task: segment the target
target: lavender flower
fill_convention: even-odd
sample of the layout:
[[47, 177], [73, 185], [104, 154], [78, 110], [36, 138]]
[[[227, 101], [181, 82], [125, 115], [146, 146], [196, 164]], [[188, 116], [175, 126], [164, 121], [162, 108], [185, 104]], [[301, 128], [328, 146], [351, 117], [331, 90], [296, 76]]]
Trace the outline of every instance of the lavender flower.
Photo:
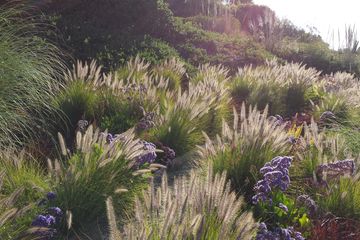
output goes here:
[[49, 227], [55, 224], [56, 222], [56, 221], [54, 216], [47, 214], [49, 215], [38, 215], [32, 223], [31, 225], [33, 226], [42, 227]]
[[319, 165], [317, 168], [316, 172], [318, 176], [322, 178], [322, 180], [324, 180], [323, 178], [325, 175], [331, 179], [341, 176], [348, 175], [353, 175], [355, 172], [355, 163], [353, 159], [345, 159], [347, 160], [337, 161], [332, 163]]
[[46, 194], [48, 200], [51, 201], [49, 200], [54, 200], [56, 197], [56, 193], [52, 192], [48, 192], [47, 195]]
[[90, 123], [86, 120], [79, 120], [77, 124], [78, 129], [82, 132], [85, 132], [87, 127], [89, 124]]
[[281, 204], [280, 202], [278, 207], [283, 210], [283, 211], [288, 212], [288, 210], [287, 206], [282, 203]]
[[63, 215], [63, 213], [61, 209], [57, 207], [51, 207], [48, 209], [49, 213], [50, 213], [56, 216], [57, 217], [59, 217]]
[[320, 121], [333, 120], [337, 119], [336, 118], [335, 114], [333, 112], [329, 111], [326, 111], [322, 113], [320, 117]]
[[258, 230], [257, 237], [256, 235], [256, 240], [305, 240], [305, 239], [300, 232], [294, 231], [294, 227], [282, 228], [276, 228], [272, 231], [268, 229], [265, 223], [260, 223]]
[[296, 201], [298, 205], [305, 206], [308, 210], [308, 212], [309, 216], [314, 217], [316, 214], [318, 207], [314, 200], [309, 196], [304, 194], [305, 195], [302, 195], [298, 196], [297, 201]]
[[139, 130], [146, 130], [154, 127], [155, 125], [155, 118], [156, 116], [154, 112], [150, 112], [148, 113], [144, 113], [144, 117], [137, 123], [136, 128]]
[[159, 149], [163, 151], [162, 155], [160, 156], [161, 158], [160, 162], [165, 165], [168, 166], [170, 166], [173, 162], [174, 158], [175, 160], [176, 155], [175, 151], [171, 148], [166, 146], [159, 142], [160, 143], [157, 143]]
[[291, 165], [292, 158], [285, 156], [283, 157], [276, 157], [269, 162], [265, 164], [263, 168], [260, 169], [260, 173], [264, 176], [264, 179], [258, 181], [254, 187], [256, 194], [252, 199], [254, 204], [256, 204], [260, 201], [272, 200], [270, 199], [269, 194], [273, 188], [278, 188], [282, 191], [285, 191], [288, 187], [290, 183], [289, 170], [288, 170]]
[[295, 137], [291, 136], [288, 138], [289, 143], [291, 143], [293, 145], [297, 143], [297, 139]]
[[153, 163], [155, 160], [157, 156], [156, 151], [155, 153], [156, 147], [153, 143], [152, 143], [144, 141], [140, 141], [140, 145], [141, 143], [143, 146], [144, 151], [145, 149], [145, 154], [142, 155], [138, 157], [137, 162], [137, 166], [140, 166], [146, 163]]
[[109, 144], [113, 142], [115, 138], [114, 137], [111, 133], [108, 133], [106, 137], [106, 142]]

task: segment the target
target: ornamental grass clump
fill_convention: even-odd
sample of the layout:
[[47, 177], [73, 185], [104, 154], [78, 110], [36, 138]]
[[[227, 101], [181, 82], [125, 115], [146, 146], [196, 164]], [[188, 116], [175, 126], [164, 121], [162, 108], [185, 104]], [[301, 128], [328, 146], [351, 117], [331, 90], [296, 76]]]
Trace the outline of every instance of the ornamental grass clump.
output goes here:
[[160, 64], [156, 66], [152, 69], [152, 74], [161, 76], [168, 80], [169, 81], [168, 88], [170, 90], [176, 90], [180, 89], [183, 84], [183, 78], [186, 74], [185, 63], [180, 60], [177, 58], [173, 57], [173, 58], [165, 60]]
[[42, 168], [41, 165], [36, 162], [37, 160], [23, 150], [24, 151], [19, 152], [13, 149], [4, 150], [0, 153], [0, 170], [3, 174], [0, 184], [2, 187], [0, 195], [9, 196], [11, 193], [20, 188], [24, 188], [23, 189], [22, 193], [17, 200], [18, 204], [28, 204], [36, 201], [42, 196], [45, 191], [49, 190], [50, 186], [50, 183], [45, 172]]
[[119, 68], [116, 72], [117, 77], [125, 82], [136, 81], [134, 82], [140, 83], [146, 78], [148, 77], [150, 64], [143, 59], [142, 59], [138, 56], [134, 57], [136, 58], [133, 57], [128, 61], [126, 65]]
[[[223, 119], [229, 120], [231, 115], [230, 103], [231, 99], [229, 93], [229, 89], [228, 85], [229, 79], [227, 76], [227, 70], [220, 66], [212, 66], [208, 65], [200, 68], [198, 75], [201, 74], [201, 71], [204, 71], [204, 75], [201, 81], [197, 81], [193, 79], [190, 79], [188, 91], [192, 94], [195, 94], [205, 99], [210, 98], [214, 99], [209, 105], [209, 109], [208, 113], [204, 115], [201, 119], [202, 124], [206, 127], [203, 130], [211, 136], [215, 136], [217, 134], [221, 131], [221, 125]], [[213, 69], [219, 68], [218, 72]]]
[[[63, 222], [62, 232], [65, 233], [69, 230], [75, 232], [84, 227], [88, 226], [98, 219], [105, 216], [105, 201], [107, 197], [113, 197], [118, 214], [123, 216], [130, 213], [134, 195], [140, 191], [146, 186], [147, 178], [156, 167], [148, 166], [152, 169], [144, 169], [139, 163], [149, 160], [151, 156], [151, 163], [154, 157], [153, 148], [153, 144], [151, 151], [144, 149], [144, 144], [134, 139], [134, 135], [131, 131], [118, 135], [109, 141], [107, 132], [101, 133], [98, 129], [94, 130], [91, 124], [85, 133], [77, 132], [76, 139], [76, 145], [72, 153], [66, 147], [63, 138], [59, 135], [60, 146], [63, 157], [60, 161], [53, 162], [49, 161], [50, 172], [53, 178], [54, 188], [57, 196], [53, 203], [64, 211], [71, 213], [71, 226], [67, 226]], [[121, 195], [116, 193], [121, 191]]]
[[19, 239], [35, 239], [33, 230], [29, 229], [34, 218], [40, 209], [37, 202], [39, 198], [43, 196], [44, 192], [49, 188], [49, 183], [47, 178], [41, 171], [38, 165], [32, 163], [33, 159], [28, 156], [23, 152], [18, 153], [9, 149], [8, 151], [0, 153], [0, 234], [0, 239], [8, 240]]
[[316, 170], [319, 165], [324, 164], [336, 160], [347, 158], [351, 158], [351, 152], [347, 150], [345, 139], [339, 134], [335, 132], [334, 134], [329, 134], [325, 131], [321, 131], [316, 123], [312, 120], [309, 125], [305, 124], [303, 130], [304, 128], [304, 136], [298, 139], [297, 144], [298, 151], [296, 151], [296, 155], [299, 160], [299, 164], [295, 165], [295, 170], [297, 174], [303, 177], [312, 178], [316, 176]]
[[283, 65], [279, 64], [274, 61], [267, 61], [266, 65], [257, 67], [249, 66], [240, 69], [230, 85], [230, 91], [235, 104], [239, 106], [243, 101], [250, 105], [257, 105], [260, 109], [264, 109], [266, 105], [269, 105], [269, 110], [271, 114], [280, 114], [288, 117], [304, 111], [304, 110], [311, 105], [306, 96], [308, 89], [321, 82], [319, 72], [313, 68], [308, 68], [304, 65], [293, 63], [287, 63]]
[[11, 144], [16, 144], [23, 145], [26, 139], [34, 139], [38, 137], [43, 137], [47, 133], [44, 129], [54, 124], [53, 117], [58, 116], [55, 107], [51, 104], [54, 93], [58, 85], [57, 79], [61, 74], [63, 66], [59, 49], [44, 38], [46, 31], [47, 31], [36, 16], [30, 16], [24, 8], [18, 7], [12, 8], [8, 6], [2, 6], [0, 10], [0, 117], [0, 147]]
[[148, 133], [143, 137], [147, 137], [152, 142], [159, 142], [175, 151], [176, 155], [180, 156], [194, 149], [197, 144], [201, 144], [203, 141], [202, 131], [206, 129], [207, 125], [202, 121], [209, 112], [210, 107], [214, 104], [215, 99], [212, 95], [204, 96], [194, 91], [187, 91], [183, 93], [179, 90], [174, 97], [174, 101], [165, 103], [163, 108], [160, 112], [161, 116], [159, 117], [159, 121], [154, 128], [150, 129]]
[[325, 212], [330, 212], [338, 217], [352, 218], [350, 219], [360, 220], [360, 183], [357, 176], [342, 176], [336, 181], [331, 181], [328, 183], [328, 187], [320, 189], [316, 192], [318, 192], [316, 200], [320, 208]]
[[204, 177], [192, 171], [189, 176], [182, 176], [174, 180], [174, 186], [169, 186], [167, 175], [162, 176], [161, 186], [157, 187], [152, 183], [150, 188], [136, 199], [135, 210], [135, 216], [123, 227], [123, 231], [118, 230], [115, 220], [112, 213], [113, 209], [110, 198], [108, 201], [108, 218], [111, 231], [110, 239], [127, 239], [131, 240], [140, 239], [146, 239], [150, 240], [155, 239], [218, 239], [252, 239], [257, 225], [253, 219], [251, 212], [245, 212], [240, 209], [244, 206], [241, 198], [237, 198], [236, 194], [230, 190], [230, 184], [226, 180], [226, 173], [213, 175], [213, 170], [209, 167], [206, 177]]
[[268, 119], [267, 113], [267, 109], [262, 113], [255, 108], [251, 108], [246, 109], [243, 103], [240, 114], [234, 111], [234, 121], [232, 126], [223, 121], [222, 133], [212, 140], [205, 134], [206, 142], [204, 146], [200, 146], [198, 151], [201, 158], [206, 160], [205, 163], [212, 163], [214, 167], [215, 172], [227, 171], [227, 176], [231, 181], [232, 187], [241, 193], [245, 193], [248, 199], [253, 195], [253, 187], [260, 176], [259, 171], [262, 166], [276, 156], [289, 154], [291, 145], [288, 141], [288, 135], [284, 129], [284, 125], [279, 125]]

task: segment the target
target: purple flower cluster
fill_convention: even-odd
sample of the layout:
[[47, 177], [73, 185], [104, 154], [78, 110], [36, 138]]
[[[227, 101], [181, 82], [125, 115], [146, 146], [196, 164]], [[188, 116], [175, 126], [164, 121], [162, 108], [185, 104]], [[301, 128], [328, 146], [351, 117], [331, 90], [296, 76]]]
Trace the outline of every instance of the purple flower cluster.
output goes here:
[[52, 192], [48, 192], [47, 195], [46, 194], [48, 200], [50, 201], [55, 199], [56, 197], [56, 193]]
[[256, 240], [305, 240], [305, 239], [300, 232], [295, 231], [293, 227], [283, 228], [277, 228], [273, 231], [269, 230], [268, 229], [265, 223], [260, 223], [258, 232], [256, 238]]
[[130, 84], [128, 86], [124, 87], [121, 88], [121, 89], [123, 93], [125, 93], [129, 94], [135, 92], [146, 92], [147, 89], [144, 84], [140, 84], [138, 85], [134, 83]]
[[136, 128], [138, 130], [146, 130], [154, 127], [155, 125], [155, 119], [156, 115], [155, 112], [148, 112], [150, 113], [146, 113], [142, 119], [137, 123]]
[[145, 151], [145, 153], [137, 158], [137, 166], [140, 166], [146, 163], [153, 163], [155, 160], [157, 156], [156, 151], [155, 153], [156, 147], [153, 143], [152, 143], [144, 141], [140, 141], [140, 144], [142, 144]]
[[334, 120], [336, 119], [336, 118], [335, 114], [333, 112], [329, 111], [326, 111], [322, 113], [320, 117], [320, 121], [325, 122], [323, 121], [331, 120], [329, 121]]
[[176, 155], [175, 151], [171, 148], [162, 144], [161, 142], [157, 143], [156, 143], [159, 149], [163, 151], [163, 153], [159, 156], [160, 158], [160, 163], [166, 165], [166, 166], [170, 166], [172, 164], [174, 159], [175, 159]]
[[105, 135], [105, 133], [100, 133], [104, 136], [105, 136], [106, 140], [107, 143], [110, 144], [114, 142], [115, 140], [119, 140], [121, 141], [122, 139], [120, 134], [116, 134], [114, 135], [110, 133], [107, 133], [106, 136]]
[[106, 136], [106, 142], [110, 144], [111, 143], [115, 140], [115, 137], [110, 133], [109, 132]]
[[263, 168], [260, 169], [260, 173], [265, 177], [257, 182], [254, 188], [256, 195], [252, 199], [253, 203], [256, 204], [260, 201], [264, 201], [268, 200], [271, 201], [269, 194], [273, 188], [277, 188], [281, 190], [281, 191], [285, 191], [288, 187], [290, 183], [289, 168], [291, 165], [292, 158], [287, 156], [282, 157], [278, 156], [271, 160], [271, 162], [265, 164]]
[[45, 215], [38, 215], [34, 220], [31, 225], [33, 226], [44, 227], [50, 227], [56, 223], [55, 217], [49, 214]]
[[288, 142], [293, 145], [297, 143], [298, 139], [292, 136], [291, 135], [288, 139]]
[[314, 200], [309, 196], [304, 194], [305, 195], [302, 195], [298, 196], [297, 200], [297, 204], [303, 206], [304, 206], [308, 209], [308, 213], [310, 217], [314, 217], [316, 214], [318, 207]]
[[282, 116], [278, 115], [274, 115], [276, 116], [270, 116], [269, 119], [270, 121], [274, 121], [277, 126], [279, 126], [285, 123], [285, 122]]
[[329, 178], [330, 179], [336, 178], [340, 176], [349, 175], [353, 175], [355, 172], [355, 163], [353, 159], [345, 159], [347, 160], [337, 161], [332, 163], [319, 165], [316, 170], [317, 175], [323, 180], [325, 180], [324, 178], [325, 176]]
[[90, 123], [86, 120], [79, 120], [77, 124], [78, 130], [84, 133], [86, 130], [89, 124]]
[[[37, 231], [35, 234], [39, 236], [37, 239], [45, 240], [52, 239], [56, 233], [56, 229], [53, 228], [58, 221], [59, 223], [61, 216], [62, 218], [63, 213], [61, 209], [57, 207], [49, 207], [46, 214], [41, 214], [36, 217], [33, 221], [31, 225], [34, 227], [40, 227], [49, 228], [45, 231], [46, 230]], [[48, 192], [46, 195], [47, 200], [45, 198], [40, 201], [40, 205], [45, 205], [47, 201], [52, 201], [56, 198], [56, 194], [53, 192]]]

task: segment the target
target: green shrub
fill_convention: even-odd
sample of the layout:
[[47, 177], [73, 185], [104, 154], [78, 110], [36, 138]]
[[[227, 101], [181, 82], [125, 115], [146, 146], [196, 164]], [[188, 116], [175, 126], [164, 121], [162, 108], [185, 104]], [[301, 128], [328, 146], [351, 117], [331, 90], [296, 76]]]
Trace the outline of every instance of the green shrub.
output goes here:
[[[94, 132], [91, 125], [84, 134], [77, 132], [76, 145], [76, 149], [73, 154], [68, 154], [62, 137], [59, 137], [62, 153], [69, 157], [61, 162], [56, 162], [51, 172], [54, 178], [54, 184], [53, 189], [57, 196], [54, 203], [64, 211], [71, 211], [72, 219], [70, 232], [76, 231], [91, 225], [98, 219], [104, 216], [105, 212], [105, 199], [110, 196], [114, 198], [118, 213], [123, 215], [131, 213], [130, 212], [134, 194], [138, 193], [146, 184], [146, 178], [140, 174], [136, 174], [136, 158], [145, 153], [143, 149], [137, 140], [133, 140], [133, 136], [130, 132], [122, 135], [124, 140], [118, 140], [110, 144], [106, 144], [106, 134], [101, 134], [98, 129]], [[61, 233], [65, 234], [69, 228], [65, 223]]]
[[162, 176], [161, 187], [155, 188], [153, 183], [150, 189], [136, 200], [135, 213], [136, 219], [131, 219], [129, 223], [125, 225], [123, 234], [117, 229], [115, 219], [111, 217], [113, 209], [111, 199], [107, 199], [108, 213], [108, 217], [111, 228], [111, 237], [118, 240], [120, 236], [126, 236], [130, 239], [138, 239], [140, 236], [147, 240], [154, 239], [218, 239], [222, 237], [225, 239], [252, 239], [256, 226], [251, 213], [240, 211], [243, 204], [242, 199], [238, 199], [235, 193], [230, 191], [230, 186], [226, 182], [226, 173], [212, 175], [212, 169], [210, 168], [205, 179], [192, 172], [189, 178], [185, 176], [175, 180], [174, 185], [175, 190], [168, 185], [168, 180], [166, 175]]
[[150, 130], [147, 136], [151, 142], [160, 142], [166, 146], [172, 148], [175, 152], [177, 156], [181, 156], [186, 153], [194, 149], [195, 146], [203, 141], [203, 138], [201, 132], [202, 127], [198, 125], [200, 124], [198, 119], [189, 119], [190, 115], [189, 111], [183, 110], [173, 110], [169, 109], [165, 114], [165, 118], [154, 128]]
[[240, 32], [240, 28], [241, 24], [240, 24], [239, 20], [232, 16], [224, 16], [212, 17], [200, 15], [199, 15], [191, 17], [185, 19], [188, 20], [196, 24], [201, 28], [205, 30], [210, 31], [221, 33], [230, 34], [239, 34]]
[[135, 126], [143, 116], [141, 107], [141, 103], [135, 99], [127, 99], [126, 96], [116, 96], [108, 91], [103, 91], [101, 99], [101, 104], [97, 112], [99, 125], [101, 129], [106, 129], [112, 133], [121, 133]]

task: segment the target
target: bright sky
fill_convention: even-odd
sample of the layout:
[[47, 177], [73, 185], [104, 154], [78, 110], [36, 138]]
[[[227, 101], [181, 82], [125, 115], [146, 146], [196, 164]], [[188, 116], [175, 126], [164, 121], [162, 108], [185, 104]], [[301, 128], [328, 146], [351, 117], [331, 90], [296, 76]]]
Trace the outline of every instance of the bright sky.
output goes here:
[[287, 18], [297, 26], [301, 27], [306, 30], [308, 30], [307, 26], [316, 27], [324, 41], [328, 42], [330, 45], [336, 48], [338, 47], [338, 31], [340, 28], [341, 40], [342, 42], [344, 38], [345, 25], [355, 25], [359, 36], [360, 36], [360, 0], [282, 0], [252, 0], [257, 4], [269, 6], [273, 10], [274, 10], [280, 19]]

